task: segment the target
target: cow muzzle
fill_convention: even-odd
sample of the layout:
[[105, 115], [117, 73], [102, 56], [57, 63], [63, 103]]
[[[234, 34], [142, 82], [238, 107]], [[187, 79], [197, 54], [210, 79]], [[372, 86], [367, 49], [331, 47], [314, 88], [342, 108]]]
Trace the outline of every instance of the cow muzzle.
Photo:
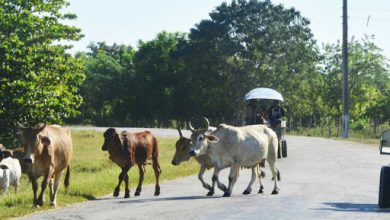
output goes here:
[[197, 152], [194, 150], [190, 150], [192, 151], [189, 151], [190, 156], [197, 156]]
[[24, 160], [23, 161], [27, 164], [32, 164], [33, 162], [34, 161], [30, 158], [24, 158]]

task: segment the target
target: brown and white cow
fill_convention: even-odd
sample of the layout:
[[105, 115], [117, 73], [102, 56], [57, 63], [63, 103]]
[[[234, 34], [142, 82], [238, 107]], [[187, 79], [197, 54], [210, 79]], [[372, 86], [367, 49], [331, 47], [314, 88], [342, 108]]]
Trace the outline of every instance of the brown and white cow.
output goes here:
[[[67, 170], [64, 182], [67, 191], [69, 185], [70, 169], [70, 165], [69, 165], [73, 152], [73, 148], [71, 135], [69, 130], [58, 125], [44, 125], [36, 127], [21, 127], [25, 153], [24, 162], [29, 165], [27, 172], [32, 183], [33, 193], [34, 197], [33, 201], [33, 205], [38, 207], [43, 205], [44, 201], [44, 192], [49, 184], [50, 196], [50, 204], [56, 207], [56, 199], [60, 182], [61, 175], [65, 169]], [[38, 184], [37, 179], [41, 176], [45, 177], [44, 178], [41, 185], [41, 192], [37, 198]]]
[[[226, 190], [226, 186], [217, 179], [214, 178], [211, 186], [203, 180], [203, 176], [206, 169], [210, 169], [214, 167], [214, 165], [208, 155], [200, 155], [194, 157], [196, 161], [200, 164], [200, 169], [198, 174], [198, 178], [202, 184], [203, 187], [209, 190], [206, 196], [212, 196], [215, 192], [215, 183], [217, 183], [222, 189]], [[189, 153], [191, 145], [191, 139], [184, 137], [180, 128], [178, 126], [179, 138], [175, 144], [176, 150], [172, 162], [173, 165], [179, 165], [181, 162], [189, 160], [191, 156]], [[250, 194], [252, 190], [252, 186], [256, 178], [256, 173], [260, 181], [260, 188], [259, 193], [263, 193], [263, 186], [262, 177], [264, 177], [264, 173], [259, 168], [259, 172], [257, 172], [256, 167], [251, 167], [252, 171], [252, 174], [250, 182], [248, 186], [242, 194]], [[217, 129], [214, 127], [209, 127], [207, 132], [211, 132]], [[228, 166], [224, 167], [227, 168]]]
[[[258, 164], [260, 164], [267, 160], [270, 166], [274, 181], [274, 188], [271, 194], [278, 194], [279, 190], [277, 181], [280, 180], [280, 174], [276, 166], [278, 140], [275, 132], [271, 129], [263, 125], [254, 125], [242, 127], [237, 127], [221, 124], [217, 129], [209, 134], [202, 130], [192, 130], [191, 140], [192, 142], [189, 153], [193, 156], [208, 155], [214, 167], [213, 179], [218, 180], [218, 175], [221, 169], [227, 167], [231, 167], [229, 175], [229, 184], [224, 194], [225, 197], [230, 196], [232, 192], [233, 187], [237, 180], [240, 167], [254, 167]], [[222, 190], [224, 190], [223, 186], [217, 186]]]
[[145, 170], [145, 166], [149, 160], [152, 160], [152, 164], [156, 180], [154, 196], [158, 196], [160, 193], [159, 177], [161, 173], [161, 170], [158, 159], [158, 143], [156, 138], [148, 131], [133, 133], [127, 132], [125, 131], [120, 135], [118, 131], [113, 128], [109, 128], [104, 133], [104, 143], [102, 147], [102, 151], [108, 151], [110, 160], [117, 164], [122, 170], [119, 176], [118, 184], [114, 191], [113, 197], [119, 196], [120, 186], [123, 180], [125, 181], [125, 198], [129, 198], [130, 194], [128, 172], [133, 165], [137, 164], [139, 171], [139, 180], [135, 195], [136, 196], [140, 195], [142, 188], [142, 183], [144, 179]]

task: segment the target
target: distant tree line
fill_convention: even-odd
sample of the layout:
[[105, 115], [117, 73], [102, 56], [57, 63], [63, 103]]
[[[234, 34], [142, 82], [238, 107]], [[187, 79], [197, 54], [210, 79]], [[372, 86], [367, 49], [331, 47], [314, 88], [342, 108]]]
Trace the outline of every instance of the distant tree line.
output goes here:
[[[66, 3], [58, 0], [57, 7], [47, 7], [57, 12], [46, 20], [35, 19], [49, 24], [41, 28], [20, 26], [14, 28], [15, 23], [11, 16], [23, 23], [35, 13], [24, 11], [31, 16], [23, 17], [16, 14], [23, 6], [12, 9], [12, 4], [8, 2], [7, 12], [0, 11], [0, 18], [6, 21], [1, 24], [0, 47], [1, 88], [2, 92], [0, 102], [1, 137], [5, 137], [15, 126], [15, 122], [30, 124], [38, 122], [84, 124], [107, 126], [167, 127], [205, 116], [215, 125], [221, 122], [240, 125], [245, 113], [244, 94], [255, 87], [270, 87], [282, 93], [286, 101], [290, 125], [311, 127], [327, 123], [337, 124], [342, 111], [341, 100], [342, 76], [340, 43], [326, 45], [318, 47], [309, 27], [310, 22], [293, 8], [287, 9], [280, 5], [274, 5], [268, 0], [234, 0], [229, 3], [223, 3], [210, 13], [210, 18], [201, 21], [187, 33], [159, 32], [154, 40], [146, 41], [140, 40], [136, 49], [129, 45], [108, 45], [103, 42], [91, 44], [88, 51], [71, 56], [66, 53], [67, 46], [53, 45], [55, 39], [78, 40], [81, 36], [79, 29], [57, 23], [61, 19], [75, 19], [75, 14], [60, 15], [57, 11]], [[386, 122], [390, 117], [390, 86], [388, 62], [369, 35], [362, 39], [351, 39], [349, 48], [351, 125], [353, 129], [358, 129], [371, 118]], [[27, 32], [37, 33], [33, 40]], [[44, 27], [54, 25], [50, 33]]]

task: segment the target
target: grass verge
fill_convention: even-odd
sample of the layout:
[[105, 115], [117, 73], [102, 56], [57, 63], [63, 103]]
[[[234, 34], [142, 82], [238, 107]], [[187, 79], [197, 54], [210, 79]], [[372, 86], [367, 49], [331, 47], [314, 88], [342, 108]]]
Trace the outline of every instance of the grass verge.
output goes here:
[[[73, 131], [72, 136], [74, 147], [74, 151], [73, 158], [71, 162], [71, 171], [69, 191], [66, 194], [63, 186], [64, 174], [62, 177], [61, 184], [57, 200], [58, 207], [63, 207], [69, 204], [91, 200], [112, 193], [117, 183], [120, 168], [108, 159], [108, 153], [101, 150], [103, 140], [103, 136], [101, 132], [89, 131]], [[31, 185], [28, 181], [28, 177], [23, 173], [20, 183], [20, 189], [17, 195], [15, 194], [12, 186], [6, 196], [0, 195], [0, 219], [6, 219], [14, 217], [18, 217], [40, 211], [50, 209], [49, 200], [48, 189], [46, 190], [45, 195], [46, 202], [44, 206], [40, 208], [36, 208], [32, 207], [33, 194]], [[162, 194], [164, 194], [164, 186], [163, 181], [174, 179], [178, 177], [186, 176], [196, 174], [199, 168], [195, 160], [183, 163], [179, 166], [172, 166], [171, 162], [175, 149], [174, 143], [178, 139], [164, 139], [158, 138], [159, 144], [159, 153], [160, 165], [162, 170], [161, 179], [162, 180], [161, 189]], [[138, 168], [134, 167], [129, 171], [132, 194], [134, 193], [135, 187], [138, 181]], [[154, 183], [155, 179], [152, 167], [148, 165], [144, 181], [144, 185]], [[39, 179], [39, 186], [42, 178]]]

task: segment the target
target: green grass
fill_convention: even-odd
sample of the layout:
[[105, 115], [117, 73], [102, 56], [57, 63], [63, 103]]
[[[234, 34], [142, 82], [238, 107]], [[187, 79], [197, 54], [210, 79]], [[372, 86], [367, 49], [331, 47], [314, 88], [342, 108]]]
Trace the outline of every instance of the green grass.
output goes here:
[[341, 131], [340, 129], [337, 137], [337, 128], [332, 128], [331, 130], [331, 134], [329, 137], [329, 133], [328, 128], [325, 128], [321, 129], [320, 127], [312, 128], [302, 128], [298, 130], [296, 130], [292, 131], [286, 134], [290, 135], [307, 136], [320, 137], [329, 138], [337, 140], [344, 140], [361, 143], [370, 144], [377, 146], [379, 146], [381, 132], [389, 127], [386, 126], [382, 126], [375, 134], [372, 129], [368, 129], [357, 131], [355, 131], [351, 129], [349, 133], [349, 136], [346, 140], [341, 137], [342, 133], [342, 129]]
[[[71, 171], [69, 191], [66, 194], [63, 185], [64, 175], [63, 175], [59, 192], [57, 199], [57, 207], [63, 207], [72, 203], [81, 202], [94, 199], [104, 195], [111, 194], [116, 186], [120, 168], [109, 160], [108, 153], [101, 150], [103, 139], [102, 133], [93, 131], [73, 131], [72, 136], [74, 147], [74, 151], [73, 158], [71, 162]], [[6, 196], [0, 195], [0, 219], [4, 219], [21, 216], [53, 208], [49, 205], [48, 190], [47, 188], [45, 198], [46, 202], [44, 206], [40, 208], [36, 208], [32, 207], [33, 194], [31, 185], [28, 181], [28, 177], [24, 174], [22, 174], [20, 189], [17, 195], [11, 187]], [[170, 164], [175, 150], [174, 146], [176, 139], [163, 139], [159, 138], [159, 156], [162, 173], [160, 179], [162, 180], [161, 187], [161, 193], [164, 194], [164, 180], [174, 179], [178, 177], [192, 175], [198, 172], [199, 166], [194, 159], [183, 163], [179, 166], [174, 166]], [[138, 169], [135, 165], [130, 171], [130, 182], [132, 197], [138, 182]], [[144, 185], [154, 183], [155, 179], [152, 167], [149, 164], [146, 168], [147, 171], [145, 176]], [[42, 179], [41, 177], [39, 180], [39, 186]], [[124, 189], [124, 185], [122, 185], [122, 193]]]

